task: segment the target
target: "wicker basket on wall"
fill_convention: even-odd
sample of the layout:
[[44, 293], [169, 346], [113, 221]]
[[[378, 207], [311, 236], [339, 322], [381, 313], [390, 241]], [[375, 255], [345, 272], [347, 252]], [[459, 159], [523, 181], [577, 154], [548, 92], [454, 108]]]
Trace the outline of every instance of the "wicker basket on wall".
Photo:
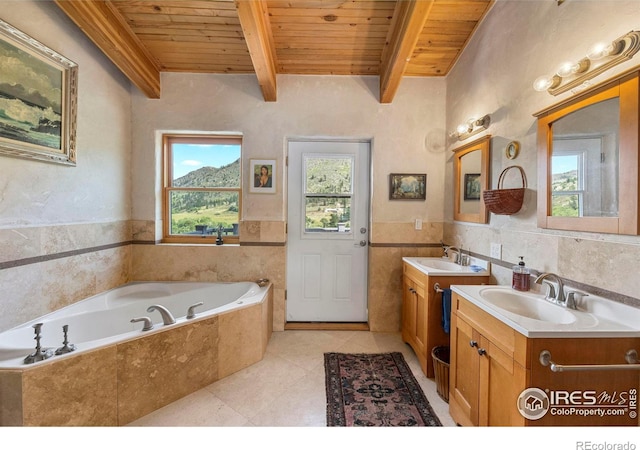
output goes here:
[[[509, 215], [517, 213], [521, 209], [523, 202], [525, 190], [527, 186], [526, 175], [522, 167], [513, 165], [506, 168], [502, 171], [499, 177], [497, 189], [493, 190], [488, 190], [483, 192], [483, 198], [486, 208], [492, 213], [500, 215]], [[504, 189], [502, 188], [505, 175], [509, 170], [514, 168], [520, 171], [523, 186], [522, 188]]]

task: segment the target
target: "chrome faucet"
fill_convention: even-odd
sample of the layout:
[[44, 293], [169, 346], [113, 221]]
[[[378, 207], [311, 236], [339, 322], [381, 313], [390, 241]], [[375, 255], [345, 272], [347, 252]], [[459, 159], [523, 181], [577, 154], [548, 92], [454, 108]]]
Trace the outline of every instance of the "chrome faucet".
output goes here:
[[[535, 280], [535, 284], [545, 284], [549, 287], [546, 295], [546, 299], [551, 302], [559, 305], [575, 309], [575, 301], [567, 302], [565, 298], [563, 282], [559, 276], [553, 273], [541, 273]], [[557, 284], [557, 293], [554, 285], [547, 278], [552, 278]]]
[[130, 322], [133, 323], [140, 322], [144, 322], [144, 327], [143, 325], [142, 331], [148, 331], [153, 329], [154, 327], [153, 323], [151, 322], [150, 318], [145, 316], [146, 317], [140, 317], [131, 319]]
[[469, 261], [470, 257], [471, 256], [463, 254], [462, 250], [457, 247], [453, 246], [448, 246], [448, 250], [456, 252], [456, 256], [454, 260], [454, 263], [464, 266], [469, 265]]
[[457, 264], [461, 264], [462, 257], [462, 253], [460, 249], [457, 247], [453, 246], [449, 246], [448, 249], [448, 251], [452, 251], [456, 252], [456, 256], [454, 260], [455, 263]]
[[153, 305], [147, 308], [147, 312], [154, 312], [152, 311], [158, 310], [162, 316], [163, 322], [164, 325], [168, 325], [176, 323], [175, 319], [172, 315], [168, 309], [161, 305]]

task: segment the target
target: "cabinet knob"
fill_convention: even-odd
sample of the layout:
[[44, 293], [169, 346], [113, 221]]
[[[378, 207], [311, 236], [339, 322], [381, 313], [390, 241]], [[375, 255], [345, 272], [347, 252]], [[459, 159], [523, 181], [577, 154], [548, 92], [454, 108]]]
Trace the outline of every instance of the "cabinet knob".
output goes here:
[[477, 351], [480, 356], [482, 356], [486, 354], [486, 350], [483, 348], [479, 348]]
[[411, 293], [415, 293], [416, 292], [415, 289], [414, 290], [411, 286], [409, 289], [409, 290]]
[[469, 343], [470, 346], [473, 347], [477, 347], [478, 345], [477, 341], [473, 340], [472, 339]]

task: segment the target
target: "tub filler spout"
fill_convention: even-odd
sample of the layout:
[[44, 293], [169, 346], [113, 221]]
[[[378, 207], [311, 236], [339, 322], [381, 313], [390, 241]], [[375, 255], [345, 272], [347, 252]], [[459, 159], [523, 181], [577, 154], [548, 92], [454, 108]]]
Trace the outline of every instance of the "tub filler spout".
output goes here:
[[156, 310], [158, 310], [162, 317], [164, 326], [165, 325], [170, 325], [176, 323], [176, 320], [168, 309], [161, 305], [153, 305], [147, 308], [147, 312], [152, 312]]

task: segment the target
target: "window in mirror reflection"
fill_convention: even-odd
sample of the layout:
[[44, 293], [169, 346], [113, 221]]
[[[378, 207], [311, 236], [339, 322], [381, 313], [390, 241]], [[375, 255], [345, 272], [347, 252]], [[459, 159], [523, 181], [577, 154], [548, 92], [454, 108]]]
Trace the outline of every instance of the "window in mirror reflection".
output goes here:
[[559, 155], [555, 154], [552, 158], [552, 172], [553, 176], [552, 185], [552, 215], [557, 216], [579, 217], [583, 215], [582, 202], [584, 192], [582, 188], [583, 173], [581, 161], [583, 156], [579, 154], [569, 155]]
[[612, 98], [578, 110], [557, 120], [553, 125], [553, 149], [551, 161], [552, 178], [551, 183], [552, 216], [564, 217], [618, 217], [618, 159], [619, 98]]

